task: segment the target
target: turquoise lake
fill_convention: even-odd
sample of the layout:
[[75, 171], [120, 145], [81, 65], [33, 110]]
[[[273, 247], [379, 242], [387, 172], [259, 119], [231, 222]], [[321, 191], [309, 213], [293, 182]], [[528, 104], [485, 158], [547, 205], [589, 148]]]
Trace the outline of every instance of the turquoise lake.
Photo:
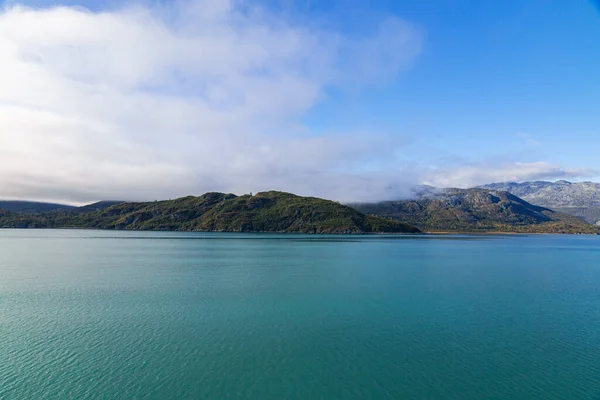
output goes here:
[[489, 399], [600, 400], [600, 236], [340, 236], [79, 231], [73, 230], [0, 230], [0, 399]]

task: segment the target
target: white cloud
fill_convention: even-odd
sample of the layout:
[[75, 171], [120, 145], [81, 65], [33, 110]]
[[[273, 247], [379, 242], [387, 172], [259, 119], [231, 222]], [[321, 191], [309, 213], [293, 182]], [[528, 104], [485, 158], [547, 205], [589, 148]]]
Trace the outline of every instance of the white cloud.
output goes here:
[[81, 8], [67, 7], [36, 9], [19, 6], [7, 7], [0, 15], [0, 197], [56, 200], [82, 202], [103, 199], [154, 199], [201, 193], [211, 190], [245, 192], [275, 188], [344, 200], [358, 200], [395, 195], [401, 191], [395, 172], [365, 172], [363, 166], [376, 162], [389, 167], [396, 160], [394, 151], [401, 144], [369, 132], [342, 136], [333, 134], [317, 136], [301, 124], [301, 117], [327, 93], [328, 88], [366, 85], [389, 79], [409, 66], [419, 52], [422, 36], [419, 30], [394, 16], [382, 21], [372, 35], [351, 40], [339, 32], [294, 23], [292, 19], [255, 6], [224, 0], [187, 0], [162, 7], [134, 6], [94, 13]]
[[513, 163], [496, 164], [476, 163], [444, 168], [438, 168], [430, 170], [426, 177], [425, 183], [433, 186], [465, 188], [491, 183], [502, 182], [516, 182], [538, 180], [569, 179], [583, 177], [597, 176], [599, 172], [587, 169], [566, 169], [558, 165], [553, 165], [546, 162], [537, 162], [527, 163], [511, 162]]

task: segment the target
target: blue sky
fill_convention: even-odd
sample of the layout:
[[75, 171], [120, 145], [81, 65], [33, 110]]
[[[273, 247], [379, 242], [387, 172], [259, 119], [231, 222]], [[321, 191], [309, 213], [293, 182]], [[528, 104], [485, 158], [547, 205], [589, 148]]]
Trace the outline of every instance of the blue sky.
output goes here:
[[[26, 80], [23, 90], [32, 99], [0, 93], [0, 106], [35, 116], [25, 119], [31, 127], [13, 118], [7, 122], [15, 150], [6, 159], [38, 158], [40, 165], [6, 164], [3, 169], [23, 172], [18, 184], [6, 176], [0, 196], [38, 198], [78, 202], [116, 196], [133, 199], [167, 197], [210, 190], [246, 192], [273, 188], [349, 201], [404, 196], [416, 183], [463, 187], [495, 181], [541, 179], [600, 180], [599, 145], [600, 131], [600, 10], [592, 1], [524, 0], [498, 1], [460, 0], [405, 1], [395, 0], [271, 0], [237, 5], [226, 0], [138, 2], [37, 0], [5, 3], [4, 24], [29, 16], [27, 21], [64, 21], [65, 30], [50, 40], [40, 26], [38, 40], [12, 23], [7, 40], [19, 37], [13, 48], [27, 49], [27, 61], [20, 52], [17, 62], [28, 62], [56, 80], [29, 86], [31, 78], [4, 73], [5, 80]], [[201, 56], [218, 50], [202, 48], [205, 39], [232, 32], [247, 32], [250, 27], [257, 40], [240, 45], [244, 33], [235, 40], [220, 36], [232, 48], [218, 48], [230, 58], [217, 65]], [[125, 48], [116, 55], [110, 48], [120, 37], [91, 33], [77, 21], [88, 19], [99, 30], [129, 18], [136, 31], [123, 30]], [[167, 45], [154, 55], [151, 39], [170, 41], [172, 36], [196, 43], [182, 53], [198, 52], [183, 62]], [[76, 120], [91, 130], [86, 134], [74, 126], [68, 135], [46, 131], [50, 116], [66, 126]], [[98, 100], [73, 113], [73, 103], [60, 104], [85, 82], [85, 101]], [[45, 103], [38, 101], [35, 90], [58, 86], [66, 91]], [[152, 104], [171, 113], [157, 123], [148, 122]], [[113, 103], [145, 112], [122, 114], [105, 111]], [[126, 57], [137, 50], [136, 40], [149, 40], [140, 59]], [[253, 66], [220, 75], [221, 69], [243, 62]], [[194, 105], [215, 112], [194, 117]], [[147, 55], [157, 68], [137, 66]], [[105, 58], [94, 58], [107, 50], [109, 67], [98, 66]], [[157, 59], [164, 54], [174, 60], [164, 67]], [[66, 6], [72, 13], [52, 13], [57, 5]], [[52, 172], [47, 170], [77, 171], [77, 176]], [[42, 137], [44, 142], [34, 149], [27, 146]], [[250, 48], [261, 52], [237, 56]], [[144, 171], [161, 171], [151, 179]], [[91, 40], [73, 42], [78, 35]], [[34, 9], [18, 9], [18, 3]], [[81, 190], [73, 188], [85, 181]], [[117, 176], [116, 182], [104, 176]]]
[[[414, 141], [412, 157], [430, 157], [418, 150], [424, 148], [439, 156], [458, 157], [473, 161], [499, 157], [525, 162], [546, 161], [567, 166], [600, 169], [597, 142], [600, 138], [600, 45], [600, 16], [589, 1], [512, 1], [508, 2], [444, 1], [423, 2], [380, 1], [364, 3], [365, 8], [370, 5], [383, 12], [388, 11], [419, 25], [427, 34], [423, 50], [410, 71], [389, 84], [357, 97], [346, 99], [332, 98], [327, 106], [335, 119], [315, 108], [309, 119], [311, 123], [332, 127], [339, 124], [339, 118], [350, 126], [375, 124], [399, 134], [406, 132]], [[352, 110], [349, 119], [346, 111], [349, 106]]]

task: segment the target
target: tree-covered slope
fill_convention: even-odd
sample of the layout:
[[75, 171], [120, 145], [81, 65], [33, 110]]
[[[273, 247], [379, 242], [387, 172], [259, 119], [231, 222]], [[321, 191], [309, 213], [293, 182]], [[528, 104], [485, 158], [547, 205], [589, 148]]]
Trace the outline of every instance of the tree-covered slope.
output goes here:
[[75, 207], [73, 206], [62, 204], [40, 202], [28, 201], [22, 201], [0, 200], [0, 209], [5, 211], [25, 213], [39, 213], [60, 210], [64, 210], [75, 209]]
[[552, 209], [558, 212], [575, 216], [587, 222], [595, 225], [600, 226], [600, 207], [556, 207]]
[[99, 201], [97, 202], [78, 207], [74, 210], [72, 210], [78, 213], [85, 213], [93, 211], [101, 210], [112, 206], [114, 205], [123, 203], [123, 201]]
[[107, 208], [84, 213], [70, 212], [55, 212], [36, 215], [32, 214], [0, 213], [0, 227], [17, 227], [54, 228], [65, 227], [140, 230], [218, 231], [227, 232], [287, 232], [310, 233], [418, 233], [418, 229], [401, 222], [364, 215], [352, 208], [332, 201], [309, 197], [302, 197], [287, 193], [272, 191], [249, 195], [239, 196], [221, 193], [208, 193], [198, 197], [190, 196], [173, 200], [136, 203], [120, 203]]
[[440, 189], [428, 188], [420, 192], [416, 199], [354, 205], [355, 208], [365, 213], [405, 221], [425, 231], [491, 232], [544, 233], [598, 233], [598, 228], [575, 217], [533, 205], [509, 193], [484, 189]]

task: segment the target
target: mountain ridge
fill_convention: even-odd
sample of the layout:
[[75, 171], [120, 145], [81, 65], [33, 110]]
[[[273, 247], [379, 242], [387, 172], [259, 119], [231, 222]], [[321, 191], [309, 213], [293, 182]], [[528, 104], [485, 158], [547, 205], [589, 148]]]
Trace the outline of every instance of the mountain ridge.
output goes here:
[[99, 201], [81, 206], [76, 206], [60, 203], [54, 203], [26, 200], [0, 200], [0, 210], [3, 210], [18, 213], [41, 213], [55, 211], [72, 211], [81, 213], [99, 209], [103, 209], [123, 202], [125, 201], [117, 201], [109, 200]]
[[233, 194], [210, 192], [200, 196], [188, 196], [173, 200], [132, 203], [118, 203], [107, 208], [81, 213], [66, 211], [61, 211], [38, 214], [20, 214], [0, 211], [0, 227], [41, 228], [88, 228], [128, 230], [216, 231], [221, 232], [283, 232], [306, 233], [421, 233], [418, 229], [405, 223], [368, 216], [352, 208], [333, 201], [310, 197], [302, 197], [290, 193], [270, 191], [249, 195], [237, 196]]
[[575, 217], [554, 211], [550, 209], [534, 205], [508, 192], [477, 188], [468, 189], [446, 188], [436, 188], [424, 186], [417, 188], [413, 199], [373, 203], [353, 204], [355, 208], [365, 213], [387, 218], [405, 221], [425, 231], [434, 232], [446, 231], [463, 232], [504, 232], [527, 233], [598, 233], [598, 228]]
[[44, 202], [33, 201], [23, 200], [0, 200], [0, 209], [12, 212], [16, 212], [35, 213], [53, 211], [61, 210], [74, 209], [78, 207], [65, 204]]
[[508, 192], [481, 188], [463, 189], [420, 186], [415, 189], [415, 198], [406, 200], [344, 205], [333, 201], [276, 191], [261, 192], [254, 195], [241, 195], [211, 192], [198, 196], [188, 196], [173, 200], [139, 202], [101, 201], [84, 206], [30, 213], [5, 211], [0, 209], [0, 228], [96, 228], [100, 229], [247, 232], [351, 233], [368, 233], [403, 232], [416, 233], [419, 229], [424, 231], [545, 233], [597, 233], [599, 229], [572, 216], [530, 203]]
[[531, 203], [565, 213], [579, 217], [590, 223], [600, 223], [600, 183], [590, 182], [571, 182], [564, 180], [560, 180], [555, 182], [541, 181], [519, 182], [505, 182], [488, 184], [479, 186], [481, 188], [507, 191]]

